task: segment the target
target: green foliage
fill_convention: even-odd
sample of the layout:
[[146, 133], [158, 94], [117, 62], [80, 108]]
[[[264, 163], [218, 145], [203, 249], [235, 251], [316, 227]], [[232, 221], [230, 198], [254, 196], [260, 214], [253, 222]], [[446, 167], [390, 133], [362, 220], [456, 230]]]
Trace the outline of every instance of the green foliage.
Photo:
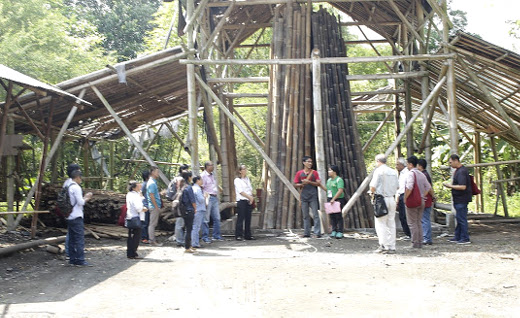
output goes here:
[[52, 84], [99, 69], [108, 63], [110, 56], [103, 56], [103, 51], [100, 47], [101, 37], [89, 23], [74, 16], [67, 17], [63, 13], [66, 9], [60, 0], [36, 0], [14, 1], [9, 0], [0, 2], [0, 62], [27, 75]]
[[155, 25], [152, 21], [154, 15], [161, 4], [161, 0], [105, 0], [101, 1], [93, 0], [64, 0], [65, 4], [70, 7], [70, 13], [79, 16], [85, 16], [85, 19], [97, 27], [98, 31], [104, 36], [102, 43], [106, 53], [115, 52], [118, 61], [125, 61], [136, 57], [139, 52], [143, 51], [145, 47], [144, 40], [146, 34], [154, 29]]
[[156, 52], [164, 49], [167, 35], [172, 19], [174, 22], [174, 26], [171, 33], [167, 47], [173, 47], [185, 42], [184, 37], [179, 37], [177, 31], [178, 13], [178, 6], [175, 0], [171, 2], [162, 4], [154, 15], [152, 23], [155, 27], [151, 30], [149, 30], [144, 38], [145, 46], [145, 52]]
[[[450, 30], [449, 35], [454, 36], [458, 30], [465, 31], [468, 24], [466, 15], [468, 14], [464, 11], [460, 10], [450, 10], [450, 4], [448, 4], [448, 15], [450, 19], [453, 24], [453, 28]], [[429, 41], [428, 46], [428, 51], [431, 53], [435, 53], [441, 48], [441, 44], [443, 40], [443, 34], [438, 32], [436, 28], [432, 27], [428, 31], [428, 24], [426, 24], [424, 33], [426, 34], [430, 33]], [[439, 26], [438, 28], [442, 33], [443, 27], [441, 26], [442, 22], [437, 16], [434, 23]], [[472, 34], [475, 36], [479, 37], [478, 35]]]
[[[375, 74], [390, 73], [384, 62], [379, 62], [377, 63], [351, 63], [348, 65], [349, 69], [349, 74], [354, 75]], [[388, 85], [388, 80], [373, 80], [369, 81], [351, 81], [351, 91], [371, 91]], [[377, 56], [377, 53], [370, 46], [361, 44], [363, 45], [352, 45], [348, 46], [347, 56], [351, 57], [360, 57]], [[392, 50], [389, 45], [375, 45], [376, 48], [382, 56], [392, 56]]]

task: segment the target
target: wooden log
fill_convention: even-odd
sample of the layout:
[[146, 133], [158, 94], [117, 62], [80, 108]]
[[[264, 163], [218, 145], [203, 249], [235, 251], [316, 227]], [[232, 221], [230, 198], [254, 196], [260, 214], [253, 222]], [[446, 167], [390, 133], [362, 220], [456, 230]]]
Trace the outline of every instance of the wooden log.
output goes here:
[[65, 241], [66, 237], [67, 236], [61, 236], [57, 237], [53, 237], [45, 239], [34, 241], [19, 244], [8, 247], [2, 248], [0, 250], [0, 257], [6, 256], [11, 254], [15, 252], [21, 251], [27, 249], [33, 248], [44, 245], [60, 243]]

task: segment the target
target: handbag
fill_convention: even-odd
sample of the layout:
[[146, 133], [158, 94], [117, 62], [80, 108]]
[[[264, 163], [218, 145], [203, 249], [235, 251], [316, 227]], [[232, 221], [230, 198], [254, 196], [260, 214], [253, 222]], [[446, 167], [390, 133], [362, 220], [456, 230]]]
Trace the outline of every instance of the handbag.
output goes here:
[[332, 214], [341, 212], [340, 202], [336, 201], [332, 203], [328, 202], [325, 203], [325, 212], [328, 214]]
[[415, 173], [413, 173], [414, 175], [414, 185], [411, 193], [405, 201], [405, 203], [406, 207], [411, 208], [416, 208], [420, 206], [421, 206], [423, 199], [417, 184], [417, 178]]
[[141, 221], [139, 217], [138, 216], [130, 219], [125, 219], [125, 227], [127, 227], [129, 229], [136, 229], [141, 228]]
[[379, 194], [375, 194], [374, 197], [374, 203], [373, 201], [374, 209], [374, 214], [376, 218], [378, 218], [384, 216], [388, 214], [388, 209], [384, 200], [384, 196]]

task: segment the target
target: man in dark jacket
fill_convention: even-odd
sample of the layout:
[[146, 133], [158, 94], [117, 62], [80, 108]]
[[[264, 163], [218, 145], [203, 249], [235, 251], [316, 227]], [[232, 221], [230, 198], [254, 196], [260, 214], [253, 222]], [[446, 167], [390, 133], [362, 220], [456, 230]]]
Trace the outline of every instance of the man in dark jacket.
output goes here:
[[455, 242], [459, 244], [471, 244], [468, 231], [468, 223], [467, 219], [468, 209], [468, 203], [472, 201], [472, 195], [471, 180], [467, 168], [461, 164], [459, 156], [454, 154], [449, 158], [449, 163], [452, 168], [456, 169], [451, 184], [446, 181], [443, 185], [446, 187], [451, 188], [454, 209], [456, 210], [456, 218], [457, 224], [455, 230], [455, 237], [449, 241], [451, 242]]

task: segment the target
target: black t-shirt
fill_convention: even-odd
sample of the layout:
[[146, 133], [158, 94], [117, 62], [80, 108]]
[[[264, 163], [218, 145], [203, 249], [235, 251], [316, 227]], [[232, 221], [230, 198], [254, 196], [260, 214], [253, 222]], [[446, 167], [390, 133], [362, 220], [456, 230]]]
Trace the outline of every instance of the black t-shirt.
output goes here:
[[453, 177], [453, 185], [466, 185], [466, 190], [458, 190], [452, 189], [452, 195], [454, 203], [467, 203], [472, 201], [472, 186], [471, 181], [468, 170], [465, 166], [461, 166], [460, 168], [456, 169], [455, 173]]

